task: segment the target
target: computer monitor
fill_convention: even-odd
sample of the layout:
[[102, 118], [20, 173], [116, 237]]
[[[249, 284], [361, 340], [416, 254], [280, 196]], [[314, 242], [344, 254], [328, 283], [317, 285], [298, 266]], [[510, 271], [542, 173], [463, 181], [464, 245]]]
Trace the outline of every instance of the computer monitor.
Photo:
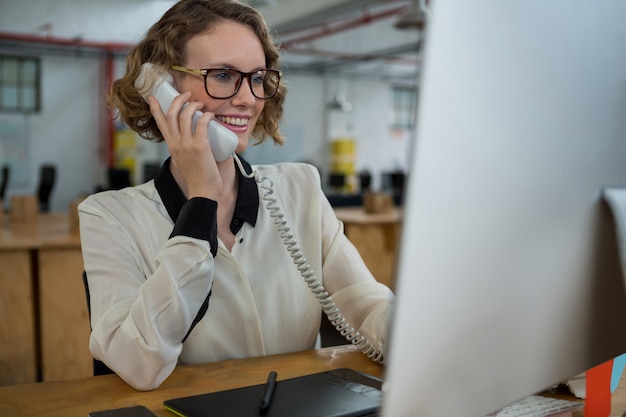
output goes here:
[[424, 416], [430, 417], [481, 416], [626, 352], [626, 298], [612, 214], [602, 198], [603, 187], [626, 187], [626, 25], [626, 2], [618, 0], [562, 1], [434, 0], [430, 5], [420, 86], [416, 136], [408, 178], [396, 284], [397, 304], [389, 341], [382, 413], [385, 417]]

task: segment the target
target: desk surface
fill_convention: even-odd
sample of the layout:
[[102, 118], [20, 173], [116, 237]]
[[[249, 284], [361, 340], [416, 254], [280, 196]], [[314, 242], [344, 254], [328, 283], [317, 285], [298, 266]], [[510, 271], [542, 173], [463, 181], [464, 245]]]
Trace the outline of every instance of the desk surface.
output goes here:
[[31, 249], [48, 248], [75, 248], [80, 247], [80, 238], [78, 233], [71, 231], [69, 214], [65, 213], [43, 213], [38, 215], [36, 221], [26, 222], [11, 222], [5, 218], [0, 228], [0, 251]]
[[337, 217], [343, 222], [361, 224], [373, 224], [396, 223], [400, 222], [402, 219], [402, 211], [400, 208], [394, 207], [388, 212], [378, 213], [368, 213], [361, 207], [335, 207], [334, 211]]
[[[31, 416], [52, 417], [85, 417], [92, 411], [140, 405], [144, 405], [159, 416], [172, 417], [173, 415], [162, 407], [163, 401], [168, 399], [217, 391], [264, 383], [270, 370], [275, 370], [278, 374], [278, 380], [285, 379], [342, 367], [348, 367], [379, 377], [383, 377], [383, 368], [366, 357], [353, 346], [346, 345], [302, 352], [246, 359], [224, 361], [199, 365], [178, 367], [166, 381], [156, 390], [147, 392], [136, 391], [115, 375], [81, 378], [63, 381], [16, 385], [0, 387], [0, 417], [27, 417]], [[626, 409], [626, 375], [623, 375], [619, 386], [612, 397], [612, 416], [620, 416]], [[560, 393], [553, 396], [570, 400], [575, 400], [574, 396]], [[583, 410], [574, 413], [574, 417], [583, 417]]]
[[173, 414], [165, 410], [162, 405], [163, 401], [168, 399], [241, 387], [265, 382], [269, 371], [274, 370], [278, 373], [278, 380], [290, 378], [336, 368], [347, 367], [380, 377], [383, 369], [358, 351], [355, 347], [346, 345], [302, 352], [240, 360], [231, 360], [199, 365], [178, 367], [166, 381], [156, 390], [147, 392], [136, 391], [115, 375], [82, 378], [62, 381], [0, 387], [0, 415], [4, 417], [30, 416], [47, 417], [85, 417], [92, 411], [138, 405], [144, 405], [160, 416], [172, 417]]

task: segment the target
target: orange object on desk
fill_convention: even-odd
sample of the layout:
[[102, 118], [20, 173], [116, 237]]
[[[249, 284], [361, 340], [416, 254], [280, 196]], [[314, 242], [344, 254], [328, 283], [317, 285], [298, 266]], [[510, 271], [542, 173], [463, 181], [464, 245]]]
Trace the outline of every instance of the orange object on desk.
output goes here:
[[586, 372], [586, 392], [584, 410], [584, 417], [609, 417], [611, 414], [611, 395], [610, 386], [612, 373], [613, 359], [591, 369]]

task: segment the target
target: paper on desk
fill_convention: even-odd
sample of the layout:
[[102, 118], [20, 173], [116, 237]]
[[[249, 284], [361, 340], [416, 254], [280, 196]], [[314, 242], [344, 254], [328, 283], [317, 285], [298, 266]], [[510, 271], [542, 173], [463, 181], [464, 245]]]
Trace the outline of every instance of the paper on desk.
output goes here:
[[586, 393], [586, 377], [584, 372], [580, 374], [575, 376], [567, 380], [566, 384], [571, 392], [578, 398], [585, 399]]
[[580, 409], [584, 406], [578, 402], [547, 397], [539, 395], [530, 395], [501, 409], [489, 414], [484, 417], [571, 417], [573, 412]]

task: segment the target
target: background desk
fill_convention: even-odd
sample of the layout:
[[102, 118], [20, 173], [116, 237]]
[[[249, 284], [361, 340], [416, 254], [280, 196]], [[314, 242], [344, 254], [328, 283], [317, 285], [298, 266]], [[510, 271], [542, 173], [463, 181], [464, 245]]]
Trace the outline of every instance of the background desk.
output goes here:
[[83, 264], [78, 233], [70, 230], [70, 215], [63, 213], [39, 214], [36, 221], [10, 224], [5, 217], [0, 233], [0, 285], [2, 289], [0, 298], [0, 385], [17, 384], [88, 376], [92, 374], [91, 356], [88, 349], [89, 327], [88, 314], [81, 274], [83, 269]]
[[385, 213], [373, 214], [366, 213], [362, 207], [338, 207], [334, 209], [337, 216], [344, 224], [345, 233], [348, 238], [355, 246], [371, 272], [377, 280], [394, 289], [394, 281], [400, 231], [402, 219], [402, 213], [400, 209], [394, 207], [391, 211]]
[[0, 415], [4, 417], [27, 417], [31, 416], [46, 417], [85, 417], [91, 411], [139, 405], [144, 405], [160, 416], [171, 417], [175, 415], [163, 409], [162, 402], [168, 399], [264, 383], [270, 370], [275, 370], [278, 374], [278, 381], [285, 379], [342, 367], [348, 367], [380, 377], [382, 368], [350, 345], [296, 353], [239, 360], [232, 360], [192, 366], [177, 367], [173, 373], [158, 389], [148, 392], [136, 391], [115, 375], [83, 378], [63, 381], [0, 387]]

